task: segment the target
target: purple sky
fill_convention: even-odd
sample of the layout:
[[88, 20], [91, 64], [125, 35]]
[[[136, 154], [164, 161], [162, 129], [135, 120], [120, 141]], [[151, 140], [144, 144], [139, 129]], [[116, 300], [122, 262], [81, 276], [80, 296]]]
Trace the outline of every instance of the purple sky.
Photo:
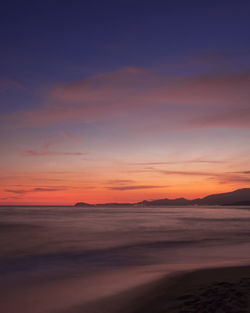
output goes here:
[[49, 204], [71, 204], [77, 201], [101, 202], [110, 201], [136, 201], [155, 198], [185, 196], [189, 198], [249, 186], [250, 176], [250, 52], [249, 29], [250, 4], [246, 1], [156, 1], [51, 1], [10, 1], [2, 5], [0, 15], [1, 48], [0, 53], [0, 109], [1, 167], [0, 200], [1, 204]]

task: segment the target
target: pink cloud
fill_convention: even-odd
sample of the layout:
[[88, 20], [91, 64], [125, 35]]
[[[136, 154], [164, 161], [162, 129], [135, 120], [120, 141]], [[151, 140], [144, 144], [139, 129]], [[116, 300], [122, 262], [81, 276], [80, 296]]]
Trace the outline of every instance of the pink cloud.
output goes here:
[[74, 134], [68, 131], [61, 131], [60, 133], [65, 137], [69, 139], [74, 142], [79, 143], [83, 143], [83, 141], [81, 137]]
[[22, 85], [18, 82], [14, 80], [10, 79], [3, 78], [1, 79], [0, 77], [0, 92], [4, 91], [8, 89], [16, 88], [20, 88], [21, 86]]
[[87, 153], [77, 152], [65, 152], [47, 151], [31, 150], [27, 150], [23, 152], [23, 155], [28, 156], [32, 156], [36, 157], [43, 156], [80, 156], [87, 155]]
[[33, 149], [22, 152], [22, 155], [34, 157], [51, 156], [85, 156], [89, 153], [83, 152], [70, 152], [58, 151], [50, 150], [51, 147], [59, 143], [58, 141], [54, 141], [44, 144], [43, 147], [39, 150], [37, 150]]
[[34, 187], [36, 188], [28, 189], [5, 189], [4, 191], [8, 193], [21, 194], [19, 195], [24, 194], [36, 192], [50, 192], [61, 191], [66, 190], [66, 188], [56, 187], [52, 187], [49, 188], [45, 187]]
[[220, 127], [246, 128], [250, 128], [250, 107], [242, 106], [238, 106], [236, 105], [235, 107], [218, 109], [218, 112], [210, 112], [201, 116], [197, 117], [192, 120], [193, 127], [199, 128]]
[[67, 85], [55, 87], [48, 93], [45, 106], [28, 111], [20, 112], [8, 117], [12, 120], [16, 118], [20, 122], [25, 124], [40, 125], [46, 123], [56, 123], [60, 122], [69, 123], [75, 121], [89, 123], [115, 119], [121, 121], [120, 125], [128, 123], [130, 127], [136, 129], [148, 125], [149, 129], [189, 128], [232, 127], [250, 127], [250, 111], [249, 107], [250, 91], [250, 71], [239, 73], [220, 73], [204, 75], [177, 77], [162, 75], [150, 70], [128, 67], [109, 73], [102, 73]]
[[144, 165], [142, 166], [149, 165], [147, 166], [154, 165], [167, 165], [184, 164], [192, 164], [199, 163], [216, 164], [224, 163], [226, 162], [221, 160], [217, 160], [199, 159], [195, 159], [191, 160], [175, 161], [166, 161], [144, 162], [140, 162], [128, 163], [131, 165]]
[[104, 183], [109, 184], [116, 184], [121, 185], [134, 183], [135, 182], [134, 180], [126, 179], [112, 179], [107, 181]]
[[212, 180], [216, 181], [220, 183], [244, 183], [242, 184], [250, 183], [250, 171], [246, 170], [247, 171], [231, 172], [211, 172], [195, 170], [184, 171], [182, 170], [175, 170], [161, 169], [152, 167], [149, 167], [139, 170], [141, 172], [150, 172], [148, 171], [164, 174], [162, 175], [170, 176], [175, 175], [179, 176], [196, 177], [194, 176], [200, 177], [204, 177], [205, 179]]
[[163, 174], [168, 175], [174, 175], [191, 176], [212, 176], [216, 175], [216, 176], [219, 174], [214, 174], [210, 172], [196, 171], [183, 171], [167, 170], [154, 170]]
[[153, 189], [164, 188], [167, 186], [162, 186], [146, 185], [127, 185], [123, 186], [111, 186], [106, 188], [110, 190], [123, 191], [139, 190], [142, 189]]

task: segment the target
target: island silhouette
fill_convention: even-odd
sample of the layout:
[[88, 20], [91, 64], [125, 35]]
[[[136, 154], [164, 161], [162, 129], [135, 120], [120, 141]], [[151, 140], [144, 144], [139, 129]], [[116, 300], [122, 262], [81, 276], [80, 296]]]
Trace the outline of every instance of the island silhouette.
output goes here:
[[79, 202], [75, 204], [75, 206], [84, 207], [101, 207], [105, 206], [114, 207], [121, 207], [128, 206], [137, 207], [172, 206], [179, 206], [202, 205], [250, 205], [250, 188], [244, 188], [242, 189], [238, 189], [231, 192], [214, 194], [209, 195], [203, 198], [199, 198], [188, 200], [190, 199], [182, 198], [171, 199], [167, 198], [152, 200], [144, 200], [139, 202], [133, 203], [110, 203], [92, 204], [84, 202]]

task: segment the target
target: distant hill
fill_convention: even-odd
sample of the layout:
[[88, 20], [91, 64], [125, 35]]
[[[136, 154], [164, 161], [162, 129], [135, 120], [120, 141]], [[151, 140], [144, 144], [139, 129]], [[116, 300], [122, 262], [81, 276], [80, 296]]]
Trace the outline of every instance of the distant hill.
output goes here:
[[108, 206], [115, 207], [119, 206], [120, 207], [124, 206], [141, 207], [167, 206], [177, 206], [200, 205], [250, 205], [250, 188], [243, 188], [245, 189], [240, 189], [230, 192], [226, 193], [222, 193], [209, 195], [203, 198], [199, 198], [190, 200], [184, 198], [170, 199], [167, 198], [149, 201], [147, 200], [135, 203], [113, 203], [95, 204], [91, 204], [83, 202], [79, 202], [75, 204], [75, 206], [86, 207], [99, 207]]
[[166, 199], [161, 199], [149, 201], [145, 200], [136, 204], [139, 206], [183, 206], [188, 205], [195, 204], [194, 200], [188, 200], [184, 198], [171, 199], [165, 198]]
[[214, 205], [219, 205], [235, 203], [245, 201], [249, 201], [250, 203], [250, 188], [246, 188], [242, 189], [239, 189], [232, 192], [216, 194], [211, 195], [207, 196], [202, 199], [200, 199], [199, 204]]
[[84, 202], [79, 202], [74, 205], [76, 206], [87, 207], [91, 207], [94, 205]]

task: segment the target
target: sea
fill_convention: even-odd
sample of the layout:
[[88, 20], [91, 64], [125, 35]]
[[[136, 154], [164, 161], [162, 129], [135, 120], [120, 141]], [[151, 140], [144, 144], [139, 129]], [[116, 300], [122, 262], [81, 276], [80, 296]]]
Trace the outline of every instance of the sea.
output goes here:
[[117, 207], [87, 208], [75, 207], [1, 206], [0, 211], [0, 313], [46, 313], [73, 312], [72, 308], [123, 292], [170, 274], [201, 268], [245, 264], [250, 264], [250, 207], [218, 206], [190, 207]]

